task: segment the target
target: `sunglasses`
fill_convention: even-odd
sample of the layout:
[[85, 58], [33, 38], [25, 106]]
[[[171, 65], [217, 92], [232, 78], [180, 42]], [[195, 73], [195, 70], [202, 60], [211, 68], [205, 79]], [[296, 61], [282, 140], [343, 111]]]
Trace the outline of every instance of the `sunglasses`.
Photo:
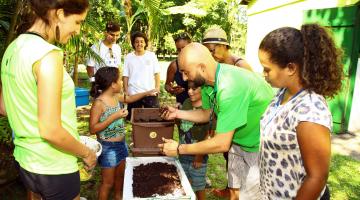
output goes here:
[[112, 48], [109, 48], [110, 58], [114, 58], [114, 56]]
[[184, 33], [186, 32], [174, 35], [174, 37], [173, 37], [175, 42], [176, 42], [181, 39], [190, 40], [191, 40], [190, 36], [186, 33]]

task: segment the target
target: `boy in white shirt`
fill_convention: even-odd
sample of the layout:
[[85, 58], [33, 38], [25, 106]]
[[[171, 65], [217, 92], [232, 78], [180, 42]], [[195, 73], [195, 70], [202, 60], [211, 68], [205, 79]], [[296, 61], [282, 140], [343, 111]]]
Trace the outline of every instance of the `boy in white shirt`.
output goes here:
[[120, 26], [117, 24], [112, 22], [108, 22], [106, 26], [105, 39], [102, 40], [92, 45], [91, 49], [102, 58], [102, 62], [96, 62], [94, 58], [90, 57], [87, 61], [87, 72], [91, 82], [95, 81], [93, 80], [92, 80], [94, 75], [98, 69], [105, 66], [112, 67], [119, 67], [121, 64], [121, 50], [120, 46], [116, 43], [120, 35]]
[[[156, 55], [152, 52], [145, 50], [148, 45], [148, 40], [145, 34], [141, 32], [135, 32], [131, 37], [132, 48], [133, 47], [135, 51], [130, 53], [125, 57], [124, 61], [123, 80], [124, 88], [124, 92], [129, 95], [134, 95], [146, 91], [156, 89], [159, 93], [160, 89], [160, 67]], [[128, 109], [129, 113], [128, 118], [129, 120], [131, 117], [131, 108], [137, 108], [141, 107], [150, 108], [159, 107], [159, 102], [157, 96], [148, 96], [128, 105]]]

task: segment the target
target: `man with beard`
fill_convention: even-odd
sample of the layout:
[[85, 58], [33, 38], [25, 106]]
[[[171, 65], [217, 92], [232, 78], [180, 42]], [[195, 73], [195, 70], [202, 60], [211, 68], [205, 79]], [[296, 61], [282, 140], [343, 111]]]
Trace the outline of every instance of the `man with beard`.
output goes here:
[[120, 46], [116, 43], [120, 36], [120, 28], [119, 24], [112, 22], [108, 22], [106, 25], [105, 38], [91, 46], [91, 48], [102, 60], [102, 62], [97, 62], [94, 58], [90, 57], [88, 58], [87, 63], [87, 72], [89, 79], [90, 77], [90, 82], [94, 82], [95, 81], [93, 76], [94, 76], [96, 72], [99, 68], [107, 66], [108, 67], [116, 67], [118, 68], [121, 64], [121, 50]]
[[[206, 47], [198, 43], [193, 43], [186, 46], [179, 54], [179, 68], [184, 80], [193, 81], [195, 86], [194, 87], [202, 86], [202, 93], [203, 109], [187, 111], [181, 110], [171, 107], [167, 107], [162, 114], [162, 117], [166, 119], [174, 119], [176, 118], [191, 121], [197, 123], [211, 122], [215, 114], [217, 117], [216, 134], [213, 138], [192, 144], [179, 144], [173, 140], [164, 139], [165, 143], [159, 145], [163, 152], [168, 156], [176, 156], [180, 154], [200, 154], [217, 153], [229, 151], [228, 182], [231, 200], [239, 199], [239, 190], [244, 191], [249, 177], [259, 173], [258, 166], [258, 160], [260, 128], [259, 126], [260, 118], [274, 95], [271, 88], [262, 77], [248, 70], [221, 63], [216, 62]], [[246, 199], [256, 198], [256, 194], [251, 197], [246, 197]]]

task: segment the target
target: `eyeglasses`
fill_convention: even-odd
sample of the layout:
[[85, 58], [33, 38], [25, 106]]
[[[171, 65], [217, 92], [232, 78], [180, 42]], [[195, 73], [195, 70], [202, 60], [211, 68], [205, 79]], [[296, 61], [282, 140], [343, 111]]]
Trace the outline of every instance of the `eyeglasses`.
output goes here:
[[114, 54], [113, 53], [112, 48], [109, 48], [110, 58], [114, 58]]

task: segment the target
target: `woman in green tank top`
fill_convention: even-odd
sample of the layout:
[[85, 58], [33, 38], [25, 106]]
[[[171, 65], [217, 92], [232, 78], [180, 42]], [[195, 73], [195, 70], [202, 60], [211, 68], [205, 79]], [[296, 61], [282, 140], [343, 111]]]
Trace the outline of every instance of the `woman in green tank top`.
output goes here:
[[23, 19], [27, 19], [18, 26], [20, 35], [9, 45], [3, 57], [1, 69], [1, 76], [4, 101], [10, 124], [15, 133], [15, 146], [14, 155], [20, 166], [20, 175], [27, 189], [40, 195], [42, 199], [70, 199], [79, 199], [80, 187], [79, 175], [77, 163], [77, 157], [82, 158], [88, 168], [93, 168], [96, 163], [96, 156], [94, 152], [79, 142], [79, 136], [77, 132], [76, 114], [74, 90], [74, 84], [71, 78], [63, 66], [63, 51], [52, 44], [56, 42], [64, 44], [73, 36], [79, 33], [81, 24], [85, 19], [89, 6], [88, 0], [28, 0], [29, 13], [24, 13]]

